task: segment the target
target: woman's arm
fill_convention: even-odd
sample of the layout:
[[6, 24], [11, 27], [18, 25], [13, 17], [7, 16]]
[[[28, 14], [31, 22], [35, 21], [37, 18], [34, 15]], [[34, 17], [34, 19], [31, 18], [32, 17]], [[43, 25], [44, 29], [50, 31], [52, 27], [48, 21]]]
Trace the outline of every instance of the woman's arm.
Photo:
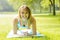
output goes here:
[[36, 21], [32, 16], [32, 29], [33, 35], [36, 35]]
[[17, 34], [17, 28], [18, 30], [17, 26], [18, 20], [17, 18], [14, 18], [13, 23], [13, 33], [16, 34]]

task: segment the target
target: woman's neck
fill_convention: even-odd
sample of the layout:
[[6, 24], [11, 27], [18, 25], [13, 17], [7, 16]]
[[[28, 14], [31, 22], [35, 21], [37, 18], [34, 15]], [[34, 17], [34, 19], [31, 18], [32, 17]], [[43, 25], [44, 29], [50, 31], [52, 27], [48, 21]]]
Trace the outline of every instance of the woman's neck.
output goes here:
[[28, 23], [28, 20], [26, 19], [22, 19], [24, 18], [20, 19], [20, 22], [22, 26], [24, 25], [25, 27]]

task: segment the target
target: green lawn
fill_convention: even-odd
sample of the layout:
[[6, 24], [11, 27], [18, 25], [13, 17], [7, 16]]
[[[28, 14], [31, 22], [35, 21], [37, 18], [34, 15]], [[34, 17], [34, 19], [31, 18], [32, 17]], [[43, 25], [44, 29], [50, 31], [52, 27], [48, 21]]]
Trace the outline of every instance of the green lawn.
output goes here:
[[0, 40], [60, 40], [60, 16], [35, 16], [36, 21], [37, 23], [36, 22], [37, 26], [37, 30], [41, 33], [45, 35], [44, 37], [37, 37], [31, 38], [33, 37], [20, 38], [9, 38], [11, 39], [7, 38], [6, 37], [9, 31], [13, 28], [12, 23], [13, 19], [15, 15], [16, 14], [10, 14], [6, 15], [2, 14], [4, 15], [0, 15]]

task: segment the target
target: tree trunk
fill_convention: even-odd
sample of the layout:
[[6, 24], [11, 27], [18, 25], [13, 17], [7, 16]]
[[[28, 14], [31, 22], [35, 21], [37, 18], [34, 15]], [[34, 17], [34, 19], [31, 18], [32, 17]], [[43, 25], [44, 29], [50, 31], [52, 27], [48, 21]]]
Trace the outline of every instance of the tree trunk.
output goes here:
[[53, 15], [55, 16], [56, 15], [55, 8], [55, 0], [53, 0]]
[[[55, 0], [51, 1], [53, 0], [48, 0], [50, 1], [53, 8], [53, 15], [55, 16], [56, 15], [55, 8]], [[51, 10], [51, 9], [50, 8], [50, 10]]]
[[59, 11], [60, 9], [60, 0], [59, 1]]
[[49, 5], [50, 7], [50, 14], [51, 12], [51, 4]]

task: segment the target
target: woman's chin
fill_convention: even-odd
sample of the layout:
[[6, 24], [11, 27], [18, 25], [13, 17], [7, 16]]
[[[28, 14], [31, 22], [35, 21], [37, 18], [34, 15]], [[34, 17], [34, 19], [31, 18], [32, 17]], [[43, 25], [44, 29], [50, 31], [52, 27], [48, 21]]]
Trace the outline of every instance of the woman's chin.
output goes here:
[[22, 19], [28, 19], [26, 17], [22, 17]]
[[27, 18], [22, 18], [23, 20], [27, 20]]

